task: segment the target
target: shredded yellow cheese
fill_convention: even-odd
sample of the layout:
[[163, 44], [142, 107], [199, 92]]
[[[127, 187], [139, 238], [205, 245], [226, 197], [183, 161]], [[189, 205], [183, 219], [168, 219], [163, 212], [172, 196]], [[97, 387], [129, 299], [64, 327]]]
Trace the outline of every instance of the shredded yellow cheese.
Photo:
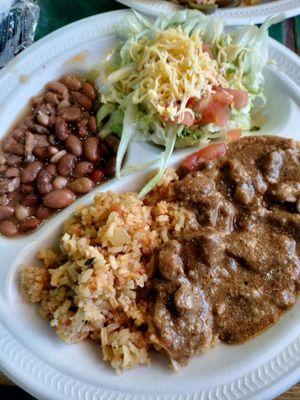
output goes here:
[[181, 123], [186, 112], [193, 114], [192, 110], [186, 107], [188, 100], [192, 97], [200, 99], [209, 97], [212, 91], [213, 86], [219, 86], [228, 87], [227, 83], [220, 72], [217, 61], [212, 59], [207, 52], [203, 51], [203, 44], [199, 34], [187, 35], [180, 27], [168, 29], [160, 33], [153, 39], [143, 37], [137, 42], [131, 44], [130, 55], [136, 67], [130, 69], [121, 83], [121, 91], [125, 94], [133, 93], [133, 104], [145, 103], [151, 107], [165, 119]]

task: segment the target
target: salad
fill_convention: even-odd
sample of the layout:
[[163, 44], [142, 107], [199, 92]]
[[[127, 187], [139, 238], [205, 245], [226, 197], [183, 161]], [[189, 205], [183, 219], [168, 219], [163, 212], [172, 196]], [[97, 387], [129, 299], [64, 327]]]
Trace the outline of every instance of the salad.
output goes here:
[[184, 10], [169, 16], [161, 16], [154, 22], [134, 12], [117, 28], [121, 42], [108, 59], [100, 68], [100, 74], [97, 81], [101, 94], [101, 105], [97, 117], [101, 137], [113, 132], [121, 138], [116, 163], [116, 175], [120, 178], [122, 161], [130, 141], [134, 138], [152, 142], [165, 147], [165, 151], [161, 154], [159, 171], [143, 189], [141, 195], [145, 194], [153, 188], [161, 177], [174, 148], [205, 144], [227, 132], [239, 130], [251, 130], [252, 126], [251, 114], [258, 98], [264, 100], [263, 86], [264, 80], [262, 72], [268, 57], [267, 48], [268, 28], [272, 22], [268, 19], [261, 27], [247, 26], [240, 30], [229, 33], [225, 31], [221, 20], [209, 18], [197, 10]]

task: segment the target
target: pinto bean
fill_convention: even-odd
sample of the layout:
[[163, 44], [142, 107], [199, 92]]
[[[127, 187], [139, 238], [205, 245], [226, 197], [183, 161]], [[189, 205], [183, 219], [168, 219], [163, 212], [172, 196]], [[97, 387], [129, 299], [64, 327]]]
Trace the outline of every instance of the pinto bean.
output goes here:
[[299, 214], [300, 214], [300, 199], [299, 197], [296, 203], [296, 209]]
[[18, 128], [14, 130], [11, 136], [13, 138], [17, 141], [22, 141], [25, 134], [25, 130], [23, 129]]
[[48, 146], [46, 147], [37, 147], [33, 150], [33, 154], [38, 158], [43, 160], [52, 158], [54, 155], [58, 153], [58, 149], [52, 146]]
[[41, 124], [45, 126], [48, 126], [50, 121], [48, 115], [45, 113], [41, 111], [40, 110], [37, 114], [37, 121]]
[[70, 107], [62, 108], [59, 112], [59, 113], [64, 120], [67, 121], [73, 122], [79, 120], [81, 116], [81, 112], [80, 108], [72, 106]]
[[10, 147], [13, 145], [17, 144], [17, 140], [12, 137], [8, 136], [10, 137], [6, 137], [3, 142], [2, 145], [4, 151], [10, 152]]
[[65, 140], [71, 132], [66, 122], [62, 117], [58, 116], [56, 119], [55, 126], [55, 133], [56, 137], [60, 140]]
[[115, 155], [117, 154], [120, 141], [116, 136], [112, 135], [108, 135], [105, 139], [105, 143], [112, 151]]
[[34, 138], [36, 142], [36, 146], [39, 147], [45, 147], [49, 146], [49, 142], [46, 136], [44, 135], [39, 134], [35, 134], [34, 137]]
[[7, 137], [3, 144], [3, 150], [6, 152], [19, 156], [23, 156], [25, 152], [25, 147], [23, 144], [19, 143], [17, 143], [17, 141], [11, 137]]
[[61, 82], [57, 81], [52, 81], [54, 82], [49, 82], [46, 86], [47, 89], [53, 92], [63, 96], [66, 96], [68, 92], [68, 88]]
[[59, 174], [66, 177], [70, 176], [73, 172], [75, 165], [76, 161], [76, 157], [74, 155], [70, 154], [65, 154], [60, 160], [58, 164], [57, 170]]
[[58, 94], [51, 91], [50, 91], [46, 93], [44, 97], [46, 102], [54, 106], [56, 106], [60, 101], [59, 95]]
[[72, 96], [75, 101], [84, 109], [86, 110], [90, 110], [92, 107], [92, 103], [90, 99], [86, 96], [79, 92], [72, 92]]
[[79, 77], [74, 74], [68, 74], [61, 78], [61, 80], [68, 88], [68, 89], [77, 91], [81, 89], [82, 85], [82, 83]]
[[20, 173], [19, 169], [15, 167], [11, 167], [6, 170], [5, 175], [7, 178], [11, 178], [18, 177]]
[[[23, 195], [22, 194], [19, 190], [15, 190], [15, 191], [8, 193], [7, 194], [7, 195], [9, 202], [10, 205], [13, 206], [19, 202], [20, 202], [21, 199]], [[13, 179], [17, 179], [19, 178], [15, 178]]]
[[82, 85], [82, 90], [83, 94], [89, 98], [90, 100], [94, 101], [96, 99], [97, 95], [95, 90], [93, 86], [93, 85], [88, 82], [84, 82]]
[[53, 184], [53, 189], [62, 189], [66, 187], [68, 183], [68, 182], [67, 178], [60, 176], [58, 176], [54, 179]]
[[[97, 91], [91, 83], [82, 81], [80, 77], [75, 74], [69, 74], [57, 81], [49, 82], [44, 93], [32, 100], [33, 107], [30, 115], [22, 120], [15, 130], [3, 143], [4, 154], [0, 156], [0, 206], [0, 221], [9, 222], [8, 229], [5, 224], [3, 230], [11, 231], [13, 235], [33, 229], [57, 209], [64, 208], [73, 202], [77, 195], [88, 193], [96, 183], [100, 182], [104, 177], [104, 172], [100, 167], [91, 175], [101, 156], [105, 158], [99, 137], [88, 137], [92, 134], [98, 134], [96, 117], [89, 112], [94, 106], [93, 102], [97, 99]], [[18, 224], [14, 223], [12, 219], [5, 221], [1, 221], [2, 219], [12, 217], [17, 218]], [[8, 211], [3, 211], [2, 207], [8, 207]], [[79, 157], [85, 160], [77, 163]], [[4, 196], [8, 201], [1, 200]], [[107, 158], [112, 153], [108, 151]]]
[[14, 192], [19, 188], [20, 184], [20, 179], [19, 177], [15, 177], [15, 178], [7, 180], [8, 179], [0, 179], [0, 193], [2, 194], [6, 193], [10, 193]]
[[42, 163], [39, 161], [34, 161], [26, 166], [26, 167], [21, 173], [21, 181], [26, 184], [28, 183], [32, 183], [36, 178], [38, 174], [42, 167]]
[[94, 166], [92, 163], [85, 161], [81, 162], [79, 162], [76, 166], [74, 172], [74, 176], [77, 177], [83, 177], [90, 174], [93, 170]]
[[32, 210], [31, 208], [18, 204], [15, 208], [15, 215], [17, 219], [18, 220], [20, 221], [25, 219], [32, 215]]
[[54, 124], [56, 116], [56, 111], [54, 107], [50, 104], [48, 103], [45, 108], [46, 108], [47, 115], [49, 116], [49, 125], [52, 126]]
[[35, 207], [40, 203], [40, 199], [39, 196], [33, 193], [31, 193], [22, 198], [21, 203], [23, 205], [27, 207]]
[[50, 162], [56, 164], [66, 153], [67, 155], [67, 151], [66, 150], [62, 150], [60, 151], [53, 156], [50, 160]]
[[36, 109], [34, 113], [38, 123], [44, 126], [51, 126], [54, 124], [55, 120], [55, 111], [54, 107], [50, 104], [49, 103], [45, 104], [45, 103], [36, 108]]
[[92, 188], [93, 187], [93, 183], [89, 178], [85, 177], [75, 179], [73, 182], [71, 182], [69, 186], [71, 190], [75, 193], [80, 194], [85, 194], [89, 192]]
[[25, 146], [22, 144], [18, 143], [10, 146], [10, 148], [6, 151], [8, 151], [14, 155], [21, 156], [23, 156], [25, 152]]
[[96, 184], [101, 182], [103, 181], [105, 177], [105, 173], [104, 173], [103, 169], [98, 169], [94, 171], [91, 176], [92, 181]]
[[59, 151], [57, 147], [54, 146], [50, 146], [49, 148], [49, 152], [51, 155], [52, 156], [56, 155]]
[[42, 95], [38, 95], [33, 97], [32, 96], [31, 103], [33, 107], [37, 107], [42, 104], [44, 100], [44, 96]]
[[23, 130], [26, 129], [31, 129], [32, 126], [34, 122], [34, 117], [31, 115], [29, 115], [24, 118], [19, 126], [19, 128]]
[[48, 147], [36, 147], [33, 151], [34, 156], [39, 159], [44, 160], [49, 158], [49, 156]]
[[14, 212], [14, 208], [10, 206], [6, 205], [0, 205], [0, 220], [13, 216]]
[[57, 144], [56, 136], [52, 134], [51, 133], [48, 137], [48, 141], [49, 139], [50, 144], [55, 145]]
[[88, 127], [89, 131], [93, 133], [97, 133], [97, 124], [96, 117], [94, 116], [90, 116], [88, 123]]
[[78, 122], [78, 133], [79, 137], [83, 138], [87, 137], [89, 133], [88, 130], [88, 119], [83, 119]]
[[41, 125], [37, 124], [33, 124], [32, 127], [32, 131], [39, 134], [44, 135], [48, 135], [49, 132], [47, 128]]
[[10, 221], [3, 221], [1, 222], [0, 223], [0, 233], [6, 236], [11, 237], [15, 236], [18, 232], [18, 230], [17, 225]]
[[14, 155], [6, 155], [6, 161], [8, 166], [15, 166], [20, 164], [22, 160], [22, 158], [18, 156]]
[[37, 177], [37, 188], [38, 192], [42, 195], [44, 195], [48, 193], [52, 190], [52, 185], [51, 183], [53, 178], [51, 174], [51, 173], [44, 169], [42, 169], [39, 173]]
[[90, 113], [88, 111], [82, 110], [82, 118], [80, 119], [84, 119], [87, 120], [87, 124], [88, 122], [88, 120], [90, 116]]
[[100, 158], [100, 139], [97, 137], [88, 137], [85, 141], [83, 147], [84, 155], [87, 160], [91, 162], [95, 163], [99, 162]]
[[36, 229], [40, 224], [41, 222], [39, 219], [33, 216], [31, 216], [19, 222], [19, 231], [24, 233], [30, 230]]
[[78, 157], [80, 157], [82, 153], [82, 143], [78, 137], [74, 135], [69, 135], [65, 141], [65, 145], [68, 151], [72, 154]]
[[70, 107], [71, 105], [72, 104], [68, 101], [70, 100], [64, 99], [58, 104], [57, 109], [60, 110], [63, 108]]
[[36, 217], [41, 220], [45, 220], [46, 219], [51, 215], [52, 211], [48, 208], [44, 206], [40, 205], [42, 206], [39, 206], [36, 212]]
[[53, 177], [56, 176], [57, 170], [56, 165], [54, 164], [48, 164], [45, 168], [45, 170], [49, 172]]
[[20, 191], [25, 194], [30, 193], [31, 193], [35, 190], [34, 189], [32, 185], [25, 184], [21, 184], [20, 187]]
[[25, 153], [27, 160], [29, 155], [30, 156], [31, 156], [34, 148], [36, 147], [36, 140], [35, 135], [30, 132], [31, 131], [26, 131], [25, 136]]
[[60, 189], [58, 190], [54, 190], [45, 196], [43, 201], [45, 206], [52, 209], [61, 209], [66, 207], [73, 203], [75, 199], [75, 195], [71, 190], [67, 189]]
[[9, 203], [9, 199], [7, 195], [5, 194], [0, 194], [0, 205], [8, 205]]
[[[16, 176], [9, 176], [10, 174], [10, 172], [7, 173], [8, 169], [9, 170], [7, 166], [5, 165], [0, 165], [0, 176], [7, 178], [11, 178]], [[1, 179], [3, 182], [2, 178]]]

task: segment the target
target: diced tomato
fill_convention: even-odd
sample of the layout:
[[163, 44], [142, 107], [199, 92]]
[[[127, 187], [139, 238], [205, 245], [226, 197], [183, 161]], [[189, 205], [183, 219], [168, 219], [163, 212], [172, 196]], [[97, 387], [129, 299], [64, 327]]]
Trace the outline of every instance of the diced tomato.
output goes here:
[[187, 106], [197, 113], [201, 113], [203, 109], [205, 109], [209, 103], [210, 99], [209, 98], [203, 99], [200, 100], [195, 97], [192, 97], [188, 100], [187, 105]]
[[196, 170], [200, 163], [204, 160], [213, 160], [222, 157], [226, 154], [227, 148], [227, 147], [226, 143], [213, 143], [209, 145], [192, 154], [185, 159], [181, 165], [182, 168], [190, 172]]
[[223, 90], [232, 96], [233, 98], [233, 103], [234, 107], [238, 109], [242, 109], [246, 107], [248, 103], [248, 94], [246, 91], [235, 89], [231, 89], [227, 88]]
[[234, 130], [229, 131], [226, 133], [226, 137], [229, 141], [233, 140], [236, 140], [240, 138], [242, 134], [242, 133], [241, 129], [236, 129]]
[[205, 125], [209, 123], [213, 123], [220, 127], [224, 127], [228, 123], [230, 112], [229, 106], [233, 103], [234, 99], [233, 95], [232, 95], [226, 91], [221, 87], [216, 87], [215, 90], [216, 92], [209, 98], [198, 100], [194, 98], [189, 99], [188, 106], [195, 112], [201, 114], [201, 118], [195, 119], [195, 125]]
[[[188, 127], [194, 126], [193, 125], [195, 120], [191, 113], [185, 110], [183, 118], [180, 122], [182, 124]], [[179, 123], [179, 118], [177, 115], [174, 120], [177, 123]]]
[[194, 112], [195, 110], [195, 109], [197, 106], [198, 102], [197, 98], [193, 97], [190, 97], [188, 101], [187, 102], [187, 107], [191, 108]]
[[230, 109], [228, 105], [224, 105], [218, 101], [215, 101], [213, 98], [209, 103], [207, 107], [203, 110], [201, 119], [199, 120], [200, 125], [206, 125], [210, 123], [214, 123], [216, 125], [220, 127], [222, 127], [226, 126], [229, 120], [230, 113]]
[[218, 102], [224, 105], [230, 105], [234, 102], [234, 98], [232, 94], [225, 90], [221, 87], [220, 87], [216, 89], [216, 93], [213, 96], [213, 100]]
[[189, 127], [193, 126], [194, 122], [194, 118], [191, 113], [186, 111], [184, 114], [184, 115], [183, 119], [181, 123], [186, 126]]
[[226, 154], [227, 150], [227, 146], [226, 143], [220, 142], [218, 143], [212, 143], [196, 152], [198, 159], [200, 158], [208, 160], [213, 160], [222, 157]]
[[[209, 97], [200, 100], [195, 97], [190, 98], [187, 103], [187, 107], [191, 109], [195, 114], [200, 114], [200, 118], [194, 118], [189, 112], [185, 112], [184, 117], [181, 123], [188, 127], [200, 125], [203, 126], [212, 123], [220, 127], [225, 127], [229, 121], [230, 111], [230, 106], [233, 106], [238, 109], [244, 108], [248, 103], [248, 94], [246, 91], [234, 89], [226, 88], [219, 86], [214, 88], [215, 93]], [[178, 123], [178, 118], [174, 121]]]
[[185, 174], [186, 173], [196, 170], [197, 166], [199, 165], [198, 161], [198, 157], [197, 153], [193, 153], [184, 160], [180, 167], [180, 169], [184, 170]]

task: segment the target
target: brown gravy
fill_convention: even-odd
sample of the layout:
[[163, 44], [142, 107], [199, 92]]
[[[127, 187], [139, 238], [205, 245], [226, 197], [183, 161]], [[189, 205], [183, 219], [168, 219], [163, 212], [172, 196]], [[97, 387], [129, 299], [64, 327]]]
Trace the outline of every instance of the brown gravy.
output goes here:
[[151, 323], [159, 343], [173, 360], [185, 364], [193, 355], [211, 348], [218, 339], [226, 343], [242, 343], [261, 332], [277, 321], [281, 313], [295, 303], [300, 280], [300, 146], [293, 141], [277, 137], [248, 137], [229, 143], [226, 154], [221, 159], [200, 162], [196, 171], [187, 174], [174, 184], [174, 197], [196, 213], [199, 224], [199, 229], [182, 233], [160, 248], [155, 257], [155, 270], [152, 282], [153, 299], [149, 306]]

